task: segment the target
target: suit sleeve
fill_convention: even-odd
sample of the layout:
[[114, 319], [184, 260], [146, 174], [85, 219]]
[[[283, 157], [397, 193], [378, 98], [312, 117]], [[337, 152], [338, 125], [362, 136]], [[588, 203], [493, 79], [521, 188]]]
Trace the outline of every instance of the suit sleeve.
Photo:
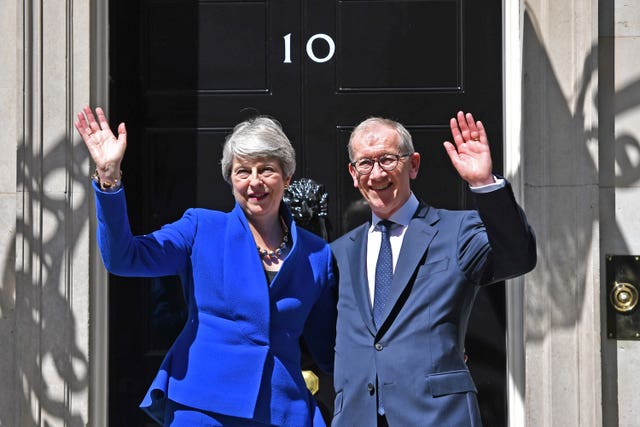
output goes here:
[[337, 287], [335, 278], [333, 272], [333, 265], [330, 248], [327, 244], [325, 249], [327, 256], [327, 264], [325, 273], [325, 284], [317, 301], [313, 307], [306, 322], [303, 334], [307, 346], [316, 363], [325, 373], [333, 373], [334, 352], [336, 329], [337, 307]]
[[489, 283], [504, 280], [527, 273], [535, 267], [537, 260], [535, 235], [526, 218], [525, 214], [516, 201], [509, 183], [504, 188], [492, 192], [481, 194], [476, 194], [478, 212], [486, 230], [487, 239], [490, 247], [489, 264], [490, 269], [482, 282]]
[[196, 217], [189, 209], [181, 219], [150, 234], [133, 237], [128, 219], [125, 195], [123, 188], [113, 193], [101, 192], [94, 183], [97, 217], [98, 221], [97, 240], [101, 255], [106, 269], [111, 273], [123, 276], [132, 276], [155, 277], [177, 274], [184, 266], [188, 260], [196, 228]]

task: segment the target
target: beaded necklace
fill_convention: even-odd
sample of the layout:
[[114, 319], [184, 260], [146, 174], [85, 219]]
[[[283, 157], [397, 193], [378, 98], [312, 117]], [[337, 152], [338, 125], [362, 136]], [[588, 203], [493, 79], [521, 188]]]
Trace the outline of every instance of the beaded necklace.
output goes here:
[[287, 226], [281, 216], [280, 218], [283, 230], [283, 237], [281, 242], [279, 246], [274, 250], [264, 249], [259, 246], [256, 246], [259, 254], [261, 258], [268, 260], [274, 258], [280, 258], [283, 254], [288, 242], [288, 235], [289, 231]]

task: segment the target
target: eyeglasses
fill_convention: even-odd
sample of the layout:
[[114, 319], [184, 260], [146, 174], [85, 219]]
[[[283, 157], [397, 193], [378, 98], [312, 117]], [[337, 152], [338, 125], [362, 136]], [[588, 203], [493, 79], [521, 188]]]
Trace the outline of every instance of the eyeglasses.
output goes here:
[[400, 159], [410, 156], [412, 154], [403, 154], [399, 155], [393, 154], [383, 154], [376, 159], [364, 158], [350, 163], [360, 175], [367, 175], [371, 173], [376, 163], [376, 161], [382, 170], [389, 172], [396, 168]]

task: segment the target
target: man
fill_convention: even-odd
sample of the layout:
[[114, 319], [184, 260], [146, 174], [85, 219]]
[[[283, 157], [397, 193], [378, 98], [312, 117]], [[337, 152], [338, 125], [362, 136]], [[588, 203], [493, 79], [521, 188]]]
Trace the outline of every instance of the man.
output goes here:
[[[351, 426], [481, 426], [475, 386], [464, 360], [464, 339], [469, 315], [478, 287], [523, 274], [534, 268], [536, 261], [535, 237], [506, 180], [493, 176], [490, 150], [485, 128], [470, 115], [460, 112], [450, 122], [454, 144], [445, 141], [444, 146], [456, 170], [476, 195], [477, 211], [450, 211], [433, 208], [421, 201], [411, 192], [410, 181], [416, 178], [420, 164], [420, 154], [414, 151], [411, 136], [401, 124], [387, 119], [374, 118], [366, 120], [354, 129], [349, 142], [350, 172], [354, 184], [372, 209], [372, 222], [361, 225], [332, 243], [340, 275], [335, 369], [334, 380], [336, 390], [334, 427]], [[383, 219], [392, 223], [378, 224]]]

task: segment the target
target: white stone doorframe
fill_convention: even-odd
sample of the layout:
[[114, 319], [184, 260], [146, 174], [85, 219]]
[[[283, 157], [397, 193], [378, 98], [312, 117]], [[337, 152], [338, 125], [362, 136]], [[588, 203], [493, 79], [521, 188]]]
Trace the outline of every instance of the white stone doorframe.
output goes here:
[[[503, 132], [504, 168], [505, 174], [512, 185], [515, 196], [522, 206], [524, 202], [524, 173], [521, 160], [522, 148], [522, 73], [524, 0], [502, 0], [503, 24], [502, 38], [503, 42]], [[508, 426], [526, 426], [525, 395], [525, 361], [524, 338], [524, 279], [520, 277], [509, 281], [505, 288], [506, 296], [507, 324], [506, 328], [507, 352], [507, 392]]]
[[[522, 38], [524, 1], [502, 0], [503, 24], [503, 122], [505, 174], [511, 183], [517, 200], [522, 204], [524, 200], [523, 183], [523, 171], [521, 166], [522, 120]], [[91, 333], [92, 379], [90, 405], [91, 425], [98, 427], [108, 425], [108, 280], [107, 274], [102, 265], [93, 231], [91, 243], [93, 296]], [[526, 426], [524, 401], [525, 371], [523, 315], [524, 279], [511, 279], [506, 287], [507, 325], [507, 386], [508, 420], [510, 426]], [[92, 18], [92, 59], [91, 106], [101, 105], [108, 110], [109, 55], [108, 42], [109, 21], [108, 0], [96, 0]], [[91, 229], [96, 230], [95, 218], [91, 219]]]
[[[89, 398], [90, 425], [94, 427], [108, 426], [108, 378], [109, 355], [108, 338], [109, 334], [108, 315], [108, 275], [104, 267], [98, 251], [95, 231], [96, 227], [95, 206], [92, 198], [92, 212], [90, 224], [91, 287], [91, 319], [90, 330], [91, 380]], [[92, 5], [93, 9], [91, 13], [91, 60], [90, 103], [92, 107], [102, 106], [107, 112], [109, 107], [109, 8], [109, 0], [95, 0]]]

